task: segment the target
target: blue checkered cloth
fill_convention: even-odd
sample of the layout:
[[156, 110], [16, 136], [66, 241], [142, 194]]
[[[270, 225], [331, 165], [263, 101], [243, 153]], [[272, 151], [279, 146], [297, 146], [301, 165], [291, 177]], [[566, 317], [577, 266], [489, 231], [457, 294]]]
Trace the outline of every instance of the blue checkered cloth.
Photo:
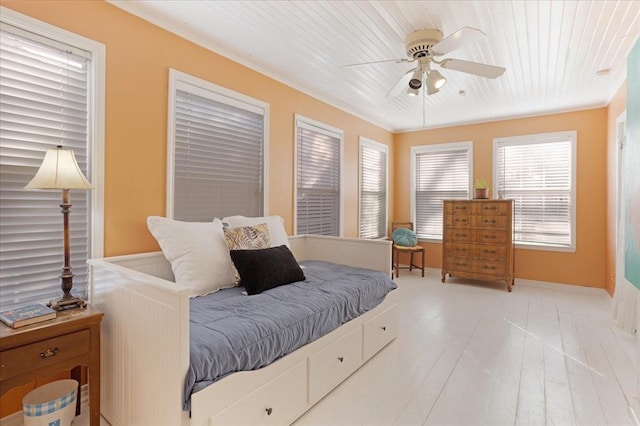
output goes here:
[[76, 395], [77, 391], [75, 389], [74, 391], [55, 400], [46, 403], [36, 404], [23, 404], [23, 412], [25, 416], [30, 417], [44, 416], [45, 415], [50, 414], [62, 409], [76, 401]]

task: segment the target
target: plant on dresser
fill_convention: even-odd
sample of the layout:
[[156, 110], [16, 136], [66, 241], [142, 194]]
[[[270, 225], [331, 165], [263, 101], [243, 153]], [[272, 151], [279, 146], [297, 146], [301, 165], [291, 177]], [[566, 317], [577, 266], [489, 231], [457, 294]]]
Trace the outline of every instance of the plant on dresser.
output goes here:
[[442, 282], [445, 282], [446, 275], [458, 277], [492, 281], [503, 281], [507, 284], [507, 288], [510, 293], [514, 282], [514, 255], [512, 225], [513, 220], [513, 200], [443, 200], [443, 237]]

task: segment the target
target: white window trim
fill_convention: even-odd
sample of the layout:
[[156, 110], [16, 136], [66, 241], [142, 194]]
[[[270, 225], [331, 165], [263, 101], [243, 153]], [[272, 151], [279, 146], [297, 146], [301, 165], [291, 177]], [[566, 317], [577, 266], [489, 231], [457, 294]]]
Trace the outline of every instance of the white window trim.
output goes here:
[[95, 41], [16, 12], [0, 5], [0, 21], [29, 32], [91, 52], [91, 69], [87, 75], [95, 77], [89, 81], [89, 89], [91, 93], [90, 115], [91, 119], [88, 124], [90, 144], [91, 173], [89, 179], [94, 187], [91, 193], [91, 215], [90, 258], [99, 258], [104, 256], [104, 160], [105, 108], [105, 79], [106, 49], [104, 44]]
[[169, 68], [169, 90], [167, 139], [166, 210], [165, 214], [167, 218], [174, 218], [174, 199], [175, 189], [174, 185], [175, 163], [175, 129], [176, 95], [177, 89], [186, 88], [190, 93], [201, 94], [209, 98], [213, 97], [220, 102], [264, 115], [263, 177], [263, 215], [268, 216], [269, 160], [269, 104], [226, 88], [177, 70]]
[[543, 143], [565, 141], [569, 139], [571, 143], [572, 166], [571, 181], [571, 206], [570, 210], [571, 232], [571, 241], [570, 246], [563, 247], [544, 244], [524, 243], [514, 243], [515, 248], [521, 249], [564, 252], [576, 252], [576, 205], [577, 199], [576, 195], [577, 167], [577, 131], [573, 131], [568, 131], [508, 137], [494, 138], [493, 145], [493, 177], [494, 186], [497, 187], [498, 177], [497, 165], [498, 147], [501, 143], [509, 143], [510, 145]]
[[294, 211], [293, 217], [294, 229], [294, 235], [298, 235], [297, 222], [297, 168], [298, 164], [297, 159], [297, 136], [299, 127], [310, 129], [327, 135], [333, 137], [338, 137], [340, 140], [340, 184], [339, 210], [339, 236], [343, 237], [344, 217], [344, 131], [321, 122], [306, 117], [295, 113], [294, 118], [294, 163], [293, 172], [294, 178], [293, 191]]
[[[471, 191], [473, 186], [473, 141], [464, 141], [462, 142], [456, 142], [437, 144], [413, 146], [411, 148], [411, 181], [410, 185], [411, 199], [411, 220], [416, 227], [416, 209], [415, 190], [416, 154], [449, 151], [461, 149], [468, 149], [469, 153], [469, 191]], [[442, 238], [427, 238], [421, 237], [418, 241], [433, 242], [442, 242]]]
[[[388, 226], [389, 194], [389, 146], [361, 136], [359, 138], [359, 156], [358, 163], [360, 167], [362, 161], [361, 154], [361, 148], [365, 147], [385, 153], [386, 158], [385, 165], [386, 166], [385, 173], [385, 185], [386, 183], [385, 191], [386, 195], [385, 206], [385, 216], [384, 221], [386, 225], [385, 228], [385, 235], [377, 240], [384, 240], [388, 238]], [[358, 181], [358, 192], [359, 196], [358, 203], [358, 226], [359, 238], [362, 238], [360, 231], [361, 211], [360, 211], [362, 195], [362, 182]], [[361, 169], [358, 172], [359, 179], [361, 175]]]

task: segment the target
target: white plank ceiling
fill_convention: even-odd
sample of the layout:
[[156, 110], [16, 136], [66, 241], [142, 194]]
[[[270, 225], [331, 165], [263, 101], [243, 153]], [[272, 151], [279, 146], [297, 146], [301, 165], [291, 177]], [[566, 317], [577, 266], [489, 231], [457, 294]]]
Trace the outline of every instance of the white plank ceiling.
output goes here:
[[[626, 59], [640, 32], [640, 0], [572, 1], [220, 1], [203, 0], [183, 1], [127, 1], [111, 0], [112, 4], [216, 52], [386, 129], [396, 132], [606, 106], [626, 78]], [[501, 77], [492, 80], [435, 66], [449, 81], [436, 95], [411, 97], [404, 94], [387, 98], [388, 92], [412, 64], [391, 62], [343, 69], [348, 64], [405, 57], [404, 38], [412, 31], [425, 28], [437, 28], [446, 36], [465, 26], [481, 29], [487, 36], [448, 54], [444, 58], [454, 58], [502, 66], [508, 70]]]

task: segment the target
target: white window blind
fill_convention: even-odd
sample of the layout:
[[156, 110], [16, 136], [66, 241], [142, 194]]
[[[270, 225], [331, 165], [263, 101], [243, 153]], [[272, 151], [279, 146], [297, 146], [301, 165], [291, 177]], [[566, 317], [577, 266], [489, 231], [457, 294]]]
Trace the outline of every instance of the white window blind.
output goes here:
[[367, 239], [383, 238], [387, 236], [387, 168], [388, 149], [386, 145], [381, 144], [361, 138], [360, 145], [360, 238]]
[[174, 171], [173, 216], [176, 220], [192, 221], [209, 221], [216, 217], [220, 218], [233, 215], [262, 216], [264, 204], [265, 109], [188, 84], [178, 84], [175, 97]]
[[296, 233], [336, 236], [340, 235], [341, 197], [341, 155], [342, 133], [324, 126], [316, 122], [311, 124], [309, 120], [298, 117], [296, 121], [296, 191]]
[[413, 195], [414, 199], [414, 225], [417, 235], [421, 238], [441, 239], [443, 222], [442, 207], [442, 199], [469, 199], [472, 173], [472, 143], [461, 143], [443, 144], [413, 147], [414, 187]]
[[494, 173], [495, 191], [499, 198], [514, 199], [514, 238], [516, 243], [537, 246], [563, 248], [575, 248], [574, 236], [575, 184], [574, 172], [576, 132], [561, 132], [563, 133], [533, 135], [521, 137], [495, 139], [494, 145]]
[[[59, 145], [72, 150], [85, 176], [91, 176], [89, 168], [89, 73], [90, 53], [4, 24], [0, 28], [0, 267], [1, 309], [59, 298], [62, 294], [59, 277], [63, 263], [63, 217], [59, 206], [62, 200], [62, 191], [29, 191], [22, 189], [37, 172], [46, 151]], [[72, 294], [87, 298], [87, 269], [86, 260], [89, 256], [90, 242], [90, 191], [71, 191], [70, 235], [71, 261], [74, 278]]]

